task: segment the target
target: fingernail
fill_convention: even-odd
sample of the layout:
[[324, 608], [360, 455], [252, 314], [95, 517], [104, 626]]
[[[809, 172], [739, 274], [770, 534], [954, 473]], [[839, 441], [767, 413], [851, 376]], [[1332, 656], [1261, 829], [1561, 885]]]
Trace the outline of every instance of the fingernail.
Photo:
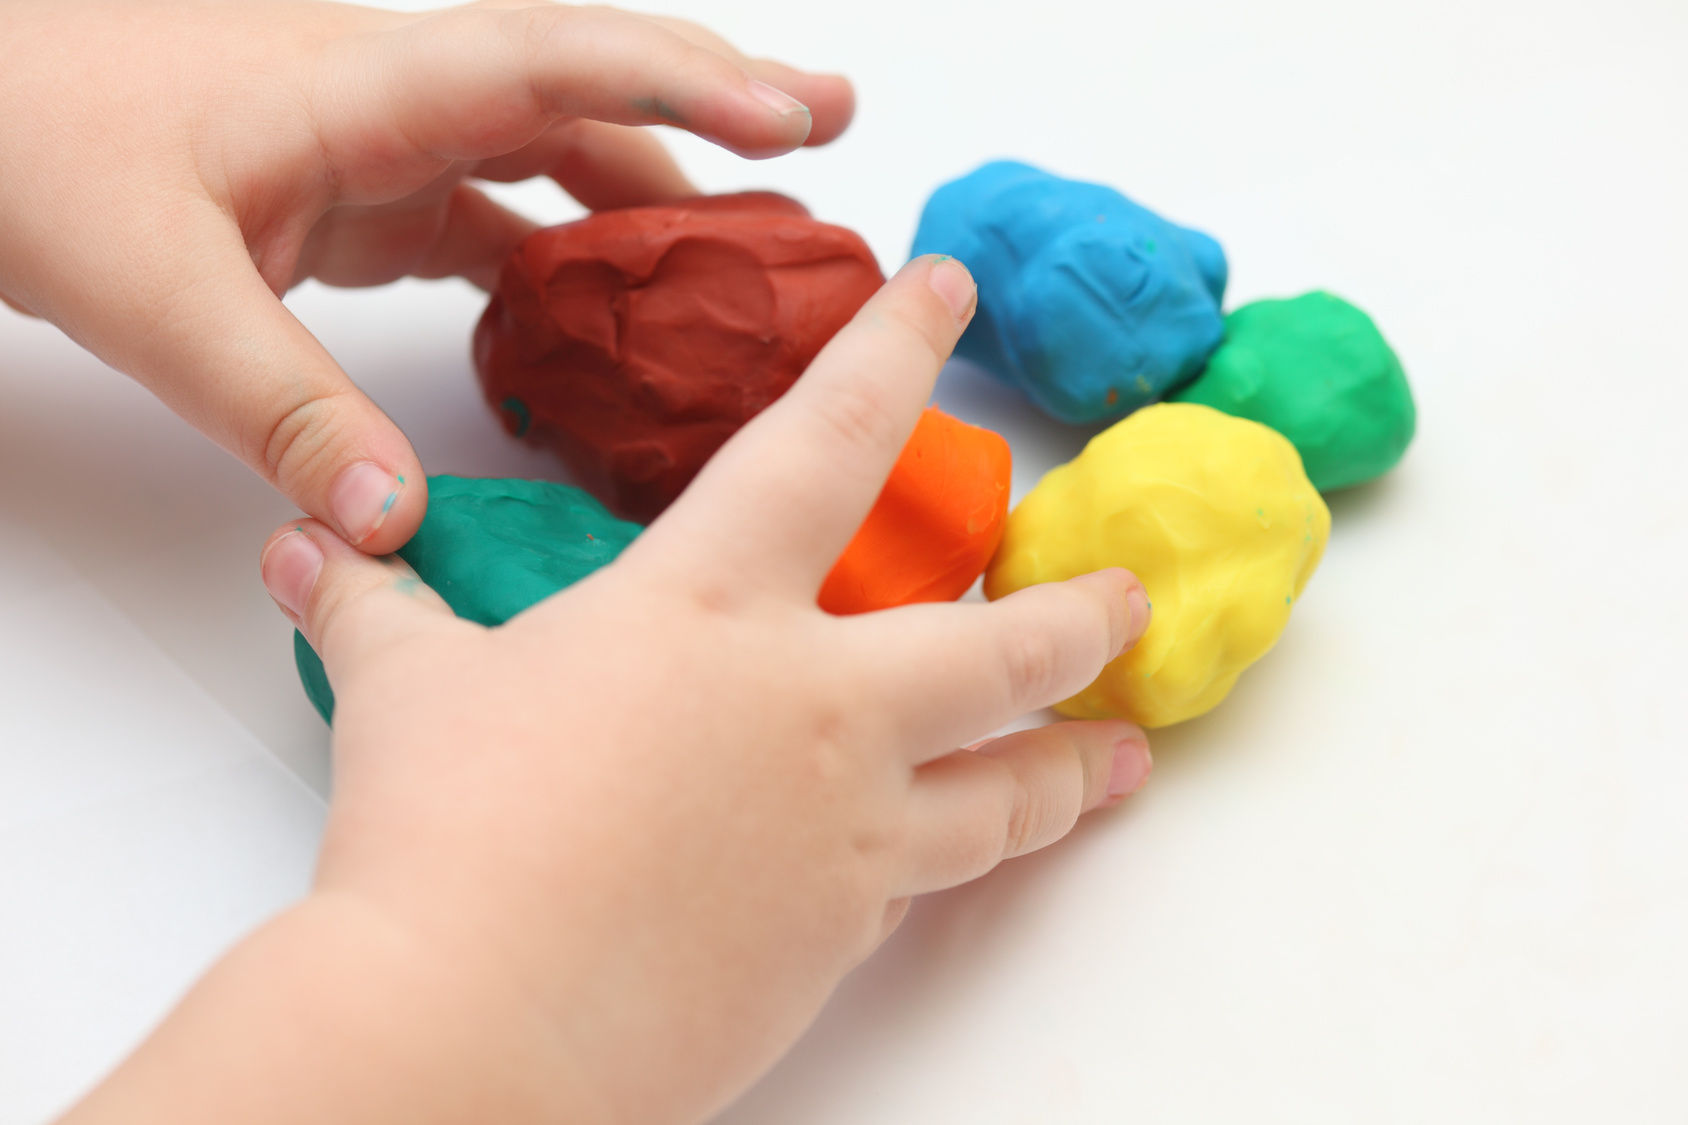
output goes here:
[[806, 106], [776, 88], [756, 80], [751, 80], [749, 87], [751, 94], [760, 102], [775, 112], [783, 116], [798, 114], [809, 115], [810, 111]]
[[1148, 780], [1152, 767], [1152, 758], [1146, 738], [1140, 731], [1124, 738], [1116, 745], [1107, 788], [1108, 802], [1116, 802], [1140, 790]]
[[958, 322], [965, 323], [971, 316], [976, 300], [976, 285], [970, 272], [957, 260], [946, 255], [938, 257], [929, 273], [929, 285], [948, 305]]
[[354, 545], [360, 544], [380, 529], [404, 487], [404, 481], [372, 462], [360, 462], [343, 470], [333, 486], [330, 497], [330, 508], [344, 536]]
[[1150, 624], [1152, 613], [1152, 606], [1144, 589], [1140, 586], [1131, 588], [1125, 599], [1130, 617], [1126, 632], [1125, 646], [1129, 646], [1139, 640]]
[[302, 617], [323, 565], [324, 555], [315, 542], [301, 529], [295, 529], [273, 542], [266, 551], [260, 563], [261, 575], [266, 589], [277, 602], [297, 617]]

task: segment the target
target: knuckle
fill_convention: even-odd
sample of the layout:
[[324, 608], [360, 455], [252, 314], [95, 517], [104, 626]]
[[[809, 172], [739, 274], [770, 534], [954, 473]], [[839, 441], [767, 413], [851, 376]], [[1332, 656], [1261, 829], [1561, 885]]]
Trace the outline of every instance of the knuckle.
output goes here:
[[358, 607], [364, 602], [367, 591], [320, 583], [318, 590], [314, 592], [303, 618], [306, 627], [303, 631], [326, 661], [336, 661], [347, 638], [360, 635]]
[[353, 560], [354, 570], [348, 574], [345, 562], [327, 561], [308, 604], [306, 618], [323, 640], [328, 641], [328, 632], [351, 627], [355, 630], [355, 620], [360, 616], [370, 594], [386, 582], [386, 573], [371, 570], [386, 561], [370, 559], [366, 568], [360, 560]]
[[532, 110], [545, 115], [559, 114], [567, 109], [569, 85], [546, 80], [555, 76], [558, 59], [566, 59], [577, 49], [590, 51], [593, 40], [602, 37], [614, 23], [614, 10], [599, 6], [570, 6], [547, 4], [513, 9], [499, 8], [491, 13], [512, 53], [511, 63], [526, 80], [526, 94]]
[[519, 68], [528, 78], [527, 95], [533, 108], [542, 113], [550, 110], [553, 99], [540, 78], [546, 59], [554, 52], [565, 35], [565, 28], [571, 19], [589, 18], [587, 9], [567, 9], [559, 7], [546, 6], [499, 11], [495, 16], [512, 45]]
[[756, 584], [745, 582], [743, 573], [700, 556], [702, 552], [688, 552], [672, 557], [650, 555], [638, 557], [637, 562], [653, 582], [661, 584], [668, 594], [662, 601], [681, 620], [700, 619], [715, 628], [742, 624], [747, 620], [751, 607], [760, 600], [761, 590]]
[[1016, 785], [1001, 850], [1001, 858], [1011, 858], [1032, 850], [1041, 842], [1042, 827], [1045, 822], [1043, 804], [1037, 794], [1022, 785]]
[[1077, 766], [1067, 771], [1068, 776], [1076, 780], [1075, 802], [1070, 811], [1069, 827], [1076, 822], [1082, 810], [1092, 798], [1101, 799], [1107, 783], [1113, 756], [1113, 744], [1101, 739], [1080, 740], [1072, 737], [1065, 737], [1060, 740]]
[[592, 19], [596, 12], [592, 7], [571, 8], [546, 5], [515, 9], [495, 8], [495, 17], [512, 43], [516, 44], [523, 61], [529, 65], [529, 70], [546, 57], [569, 22], [578, 22]]
[[749, 598], [743, 585], [720, 575], [710, 574], [691, 577], [688, 591], [690, 604], [689, 608], [707, 619], [719, 620], [739, 616]]
[[1106, 652], [1113, 653], [1123, 642], [1130, 624], [1130, 610], [1125, 600], [1127, 592], [1135, 580], [1128, 572], [1116, 566], [1082, 576], [1071, 584], [1072, 590], [1085, 600], [1080, 608], [1086, 621], [1101, 632], [1105, 639]]
[[927, 351], [934, 362], [941, 364], [948, 358], [953, 347], [955, 332], [953, 315], [941, 307], [941, 300], [927, 290], [919, 301], [888, 302], [879, 314], [886, 329]]
[[[706, 74], [719, 74], [731, 64], [715, 53], [693, 43], [657, 21], [603, 5], [548, 5], [499, 11], [507, 38], [513, 43], [519, 62], [530, 77], [529, 94], [534, 105], [547, 115], [570, 112], [579, 87], [576, 83], [545, 81], [544, 76], [556, 76], [558, 60], [573, 61], [566, 71], [579, 71], [577, 56], [601, 58], [620, 57], [638, 60], [645, 75], [662, 76], [664, 85], [674, 84], [681, 75], [701, 70]], [[653, 114], [675, 124], [684, 124], [663, 98], [642, 99]]]
[[730, 43], [703, 25], [685, 18], [671, 16], [645, 17], [648, 21], [654, 23], [691, 44], [718, 54], [724, 54], [732, 51]]
[[331, 392], [323, 395], [309, 397], [282, 409], [245, 457], [272, 485], [291, 480], [307, 479], [315, 475], [335, 455], [336, 411], [347, 392]]
[[[390, 631], [380, 626], [390, 624], [393, 604], [386, 596], [396, 592], [409, 598], [438, 603], [438, 608], [449, 609], [416, 575], [414, 570], [394, 555], [386, 558], [352, 560], [353, 572], [339, 574], [330, 580], [327, 571], [315, 589], [306, 613], [307, 637], [318, 643], [325, 658], [331, 653], [337, 654], [347, 638], [365, 638]], [[474, 633], [485, 633], [484, 627], [465, 622], [471, 626]]]
[[1061, 738], [1053, 749], [1054, 753], [1028, 776], [1019, 776], [1015, 784], [1005, 843], [1004, 858], [1020, 855], [1043, 847], [1065, 835], [1076, 822], [1085, 782], [1086, 763], [1071, 739]]
[[1020, 841], [1028, 831], [1035, 831], [1036, 809], [1028, 806], [1025, 793], [1011, 765], [1005, 761], [988, 755], [964, 752], [965, 756], [957, 755], [956, 764], [979, 776], [986, 797], [977, 817], [955, 842], [957, 868], [969, 878], [977, 877], [989, 871], [1004, 859], [1018, 853]]
[[1046, 584], [1020, 592], [1024, 597], [1017, 609], [1018, 626], [1009, 643], [1009, 672], [1011, 683], [1019, 685], [1029, 706], [1041, 706], [1072, 693], [1091, 681], [1114, 655], [1116, 638], [1123, 638], [1128, 612], [1122, 599], [1113, 599], [1095, 585], [1082, 580]]
[[897, 418], [881, 392], [864, 383], [828, 383], [823, 386], [819, 401], [819, 415], [834, 437], [847, 447], [875, 451], [891, 444], [891, 437], [897, 429]]
[[1011, 698], [1018, 704], [1029, 708], [1046, 704], [1059, 683], [1064, 662], [1062, 649], [1054, 635], [1044, 629], [1021, 626], [1005, 640], [1003, 659], [1004, 673]]
[[1054, 764], [1059, 782], [1050, 788], [1051, 811], [1049, 842], [1062, 837], [1075, 826], [1093, 786], [1106, 781], [1107, 769], [1103, 763], [1112, 755], [1101, 749], [1101, 758], [1095, 753], [1088, 753], [1077, 739], [1063, 735], [1058, 737], [1058, 743], [1064, 754]]

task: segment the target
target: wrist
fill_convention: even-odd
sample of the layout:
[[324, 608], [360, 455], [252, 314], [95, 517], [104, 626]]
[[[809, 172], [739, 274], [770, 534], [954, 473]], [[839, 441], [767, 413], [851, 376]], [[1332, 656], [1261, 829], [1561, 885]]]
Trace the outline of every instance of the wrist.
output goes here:
[[160, 1120], [251, 1125], [309, 1120], [327, 1125], [397, 1122], [591, 1122], [605, 1119], [555, 1028], [501, 975], [440, 947], [353, 895], [317, 892], [246, 939], [205, 975], [142, 1048], [66, 1118], [67, 1125]]

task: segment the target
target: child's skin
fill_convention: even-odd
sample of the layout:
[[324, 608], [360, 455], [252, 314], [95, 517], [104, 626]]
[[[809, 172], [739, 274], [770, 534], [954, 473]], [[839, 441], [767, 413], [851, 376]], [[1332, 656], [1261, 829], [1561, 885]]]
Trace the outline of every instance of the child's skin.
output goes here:
[[[265, 586], [321, 653], [336, 692], [335, 793], [316, 882], [308, 897], [237, 946], [68, 1121], [192, 1123], [696, 1122], [751, 1083], [799, 1034], [843, 974], [885, 938], [916, 894], [955, 885], [1065, 834], [1081, 812], [1117, 802], [1146, 781], [1150, 757], [1141, 731], [1127, 723], [1063, 723], [957, 751], [1015, 716], [1073, 693], [1146, 628], [1150, 610], [1136, 579], [1118, 569], [1024, 591], [996, 603], [929, 605], [840, 619], [815, 609], [819, 584], [870, 506], [975, 304], [971, 276], [954, 260], [908, 264], [826, 349], [793, 390], [744, 429], [617, 563], [493, 631], [459, 620], [388, 551], [413, 531], [426, 502], [413, 452], [274, 297], [304, 275], [348, 284], [459, 273], [482, 282], [528, 225], [457, 182], [465, 174], [511, 178], [549, 171], [594, 207], [684, 196], [691, 189], [648, 135], [562, 114], [633, 124], [666, 116], [748, 153], [773, 153], [837, 133], [850, 116], [847, 84], [741, 58], [705, 32], [594, 9], [464, 10], [426, 18], [306, 4], [0, 2], [0, 290], [135, 375], [317, 516], [277, 530], [261, 556]], [[752, 73], [804, 98], [815, 112], [769, 108], [752, 89]]]

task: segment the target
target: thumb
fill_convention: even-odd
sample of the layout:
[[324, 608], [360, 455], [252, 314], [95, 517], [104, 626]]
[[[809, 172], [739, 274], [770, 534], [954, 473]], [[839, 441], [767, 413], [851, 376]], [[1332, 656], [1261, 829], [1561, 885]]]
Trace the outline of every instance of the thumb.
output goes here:
[[375, 558], [359, 553], [320, 521], [306, 519], [280, 528], [267, 540], [259, 561], [263, 583], [281, 610], [305, 636], [322, 659], [332, 682], [379, 653], [410, 644], [422, 633], [457, 620], [447, 604], [397, 555]]
[[402, 432], [354, 383], [263, 281], [232, 224], [219, 229], [214, 219], [200, 238], [180, 241], [153, 260], [163, 282], [153, 278], [138, 307], [110, 310], [134, 323], [151, 325], [146, 333], [109, 333], [126, 339], [114, 358], [167, 405], [360, 550], [375, 555], [388, 554], [411, 538], [426, 509], [426, 482], [417, 457]]

